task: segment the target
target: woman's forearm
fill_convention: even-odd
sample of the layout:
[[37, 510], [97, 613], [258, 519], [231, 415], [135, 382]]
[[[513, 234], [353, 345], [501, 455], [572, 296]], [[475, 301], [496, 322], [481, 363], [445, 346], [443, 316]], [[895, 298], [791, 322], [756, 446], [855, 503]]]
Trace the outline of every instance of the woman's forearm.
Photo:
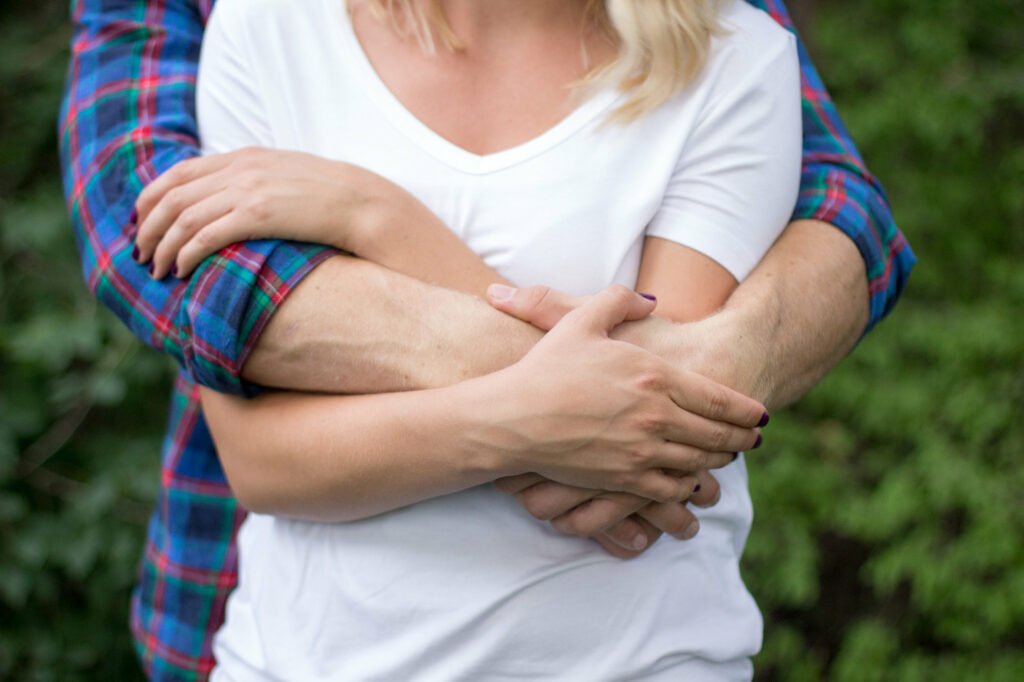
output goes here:
[[364, 396], [327, 396], [286, 392], [270, 394], [247, 400], [202, 389], [202, 405], [230, 484], [242, 505], [255, 512], [314, 521], [337, 522], [356, 520], [493, 480], [494, 476], [479, 450], [468, 446], [466, 434], [472, 431], [466, 406], [474, 404], [464, 396], [473, 388], [464, 386], [447, 389]]

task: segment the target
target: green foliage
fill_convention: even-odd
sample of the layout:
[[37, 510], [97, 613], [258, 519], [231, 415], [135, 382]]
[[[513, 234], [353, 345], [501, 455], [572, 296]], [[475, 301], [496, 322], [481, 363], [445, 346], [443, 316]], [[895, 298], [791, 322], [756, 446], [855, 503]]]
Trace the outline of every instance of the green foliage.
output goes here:
[[[756, 661], [760, 679], [806, 682], [1024, 680], [1024, 470], [1017, 459], [1024, 450], [1024, 179], [1024, 4], [1019, 0], [860, 0], [793, 0], [813, 54], [870, 166], [886, 183], [897, 217], [921, 261], [900, 307], [826, 381], [796, 407], [773, 417], [764, 447], [748, 458], [757, 517], [744, 562], [744, 575], [766, 615], [766, 646]], [[169, 375], [167, 360], [143, 348], [85, 289], [60, 193], [55, 144], [56, 116], [69, 36], [65, 5], [51, 0], [14, 0], [0, 8], [0, 341], [0, 680], [126, 680], [139, 678], [127, 635], [127, 605], [149, 505], [154, 497]]]
[[765, 448], [749, 457], [756, 518], [743, 572], [766, 617], [766, 644], [755, 663], [763, 680], [959, 680], [1024, 680], [1024, 471], [1019, 462], [1024, 443], [1024, 203], [1024, 53], [1020, 39], [1024, 4], [1016, 0], [962, 1], [875, 0], [817, 2], [801, 19], [820, 69], [873, 171], [885, 180], [898, 221], [921, 260], [900, 306], [810, 395], [769, 425]]
[[159, 449], [169, 390], [167, 359], [149, 352], [109, 313], [97, 304], [84, 285], [61, 193], [56, 148], [56, 119], [70, 33], [63, 2], [19, 2], [0, 9], [0, 43], [5, 57], [0, 62], [0, 679], [33, 681], [128, 680], [140, 678], [127, 632], [127, 608], [145, 524], [158, 480]]

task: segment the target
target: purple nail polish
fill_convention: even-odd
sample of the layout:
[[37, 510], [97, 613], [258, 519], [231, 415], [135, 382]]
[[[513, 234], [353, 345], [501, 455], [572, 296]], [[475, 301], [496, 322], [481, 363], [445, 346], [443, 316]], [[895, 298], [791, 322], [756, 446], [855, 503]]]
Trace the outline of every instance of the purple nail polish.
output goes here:
[[770, 419], [770, 416], [768, 412], [764, 412], [764, 413], [757, 425], [759, 427], [763, 427], [767, 425]]
[[132, 253], [132, 257], [134, 261], [139, 262], [140, 252], [140, 251], [137, 245], [133, 247]]
[[657, 300], [656, 296], [649, 294], [645, 293], [637, 292], [641, 296], [646, 299], [657, 302]]
[[147, 269], [149, 274], [153, 275], [155, 268], [155, 267], [154, 263], [150, 262]]
[[129, 222], [134, 224], [136, 223], [138, 218], [138, 214], [137, 210], [133, 208], [133, 209], [129, 217]]
[[755, 449], [759, 448], [762, 444], [762, 435], [759, 433], [755, 442], [751, 449]]
[[172, 277], [177, 277], [178, 273], [178, 267], [176, 263], [172, 265], [172, 267], [170, 273]]
[[701, 489], [702, 485], [698, 483], [694, 488], [692, 492], [692, 494], [694, 494], [698, 493]]

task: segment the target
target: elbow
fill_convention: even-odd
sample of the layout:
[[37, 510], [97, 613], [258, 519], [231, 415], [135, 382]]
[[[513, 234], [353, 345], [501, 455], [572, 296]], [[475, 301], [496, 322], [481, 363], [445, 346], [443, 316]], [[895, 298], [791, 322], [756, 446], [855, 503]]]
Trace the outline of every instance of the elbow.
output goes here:
[[235, 442], [232, 438], [214, 437], [216, 450], [232, 494], [243, 508], [252, 513], [275, 515], [281, 515], [281, 501], [283, 496], [281, 490], [281, 478], [277, 476], [263, 463], [258, 444], [252, 443]]

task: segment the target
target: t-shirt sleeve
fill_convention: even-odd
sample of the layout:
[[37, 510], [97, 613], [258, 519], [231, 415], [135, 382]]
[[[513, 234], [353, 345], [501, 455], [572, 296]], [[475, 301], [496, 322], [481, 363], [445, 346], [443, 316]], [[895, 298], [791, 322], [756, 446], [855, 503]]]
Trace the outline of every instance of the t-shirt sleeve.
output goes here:
[[741, 281], [752, 271], [785, 227], [797, 199], [801, 164], [801, 101], [798, 59], [795, 41], [788, 33], [774, 56], [764, 59], [741, 78], [732, 79], [735, 69], [722, 72], [735, 82], [717, 82], [695, 129], [684, 146], [659, 210], [648, 226], [646, 234], [680, 243], [696, 250], [715, 260]]
[[241, 3], [231, 0], [223, 0], [216, 5], [205, 32], [198, 72], [196, 103], [200, 143], [203, 154], [223, 153], [250, 146], [273, 147], [273, 140], [258, 82], [247, 53], [249, 46], [245, 38], [245, 23], [248, 19]]

